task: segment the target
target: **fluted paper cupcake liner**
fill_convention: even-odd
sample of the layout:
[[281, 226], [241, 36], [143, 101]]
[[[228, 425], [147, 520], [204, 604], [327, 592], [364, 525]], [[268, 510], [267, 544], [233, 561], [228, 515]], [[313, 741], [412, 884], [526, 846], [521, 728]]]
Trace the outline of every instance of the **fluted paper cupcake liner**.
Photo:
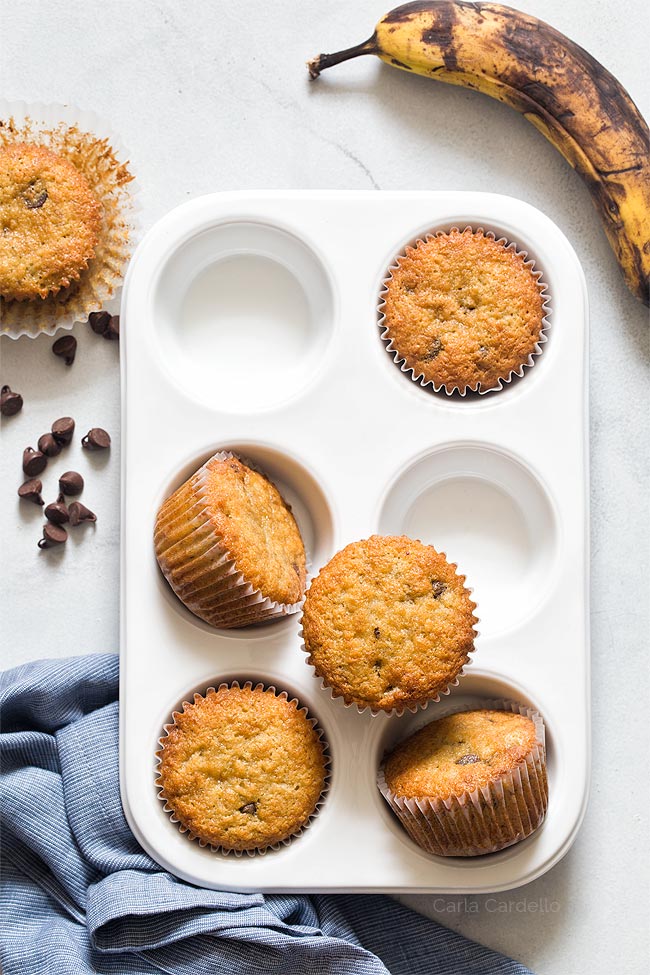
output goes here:
[[485, 229], [481, 226], [474, 228], [468, 225], [461, 231], [456, 225], [447, 230], [440, 230], [416, 239], [411, 246], [415, 248], [419, 245], [452, 232], [465, 232], [480, 233], [524, 259], [525, 266], [530, 269], [536, 280], [543, 301], [542, 308], [543, 314], [541, 332], [533, 350], [519, 367], [500, 379], [497, 384], [486, 389], [481, 389], [480, 384], [462, 389], [457, 385], [437, 384], [432, 380], [427, 380], [421, 372], [417, 373], [414, 367], [408, 366], [405, 357], [401, 355], [389, 335], [384, 312], [385, 302], [384, 296], [387, 292], [387, 283], [393, 278], [393, 272], [399, 268], [400, 261], [406, 256], [406, 250], [400, 253], [388, 269], [388, 275], [383, 279], [378, 307], [378, 323], [382, 340], [388, 353], [392, 356], [396, 365], [416, 383], [437, 393], [442, 392], [448, 396], [459, 395], [464, 397], [469, 393], [484, 395], [500, 391], [515, 378], [522, 378], [526, 369], [533, 368], [536, 359], [540, 356], [547, 341], [550, 328], [551, 297], [548, 291], [548, 286], [542, 279], [542, 272], [535, 269], [534, 259], [527, 259], [529, 254], [515, 243], [502, 236], [497, 238], [494, 232]]
[[[215, 460], [220, 461], [236, 457], [254, 470], [259, 470], [254, 464], [228, 451], [218, 451], [162, 505], [157, 518], [154, 542], [159, 565], [170, 586], [185, 606], [195, 615], [214, 627], [231, 628], [267, 622], [295, 613], [300, 609], [303, 600], [290, 604], [272, 600], [253, 585], [238, 568], [235, 559], [209, 518], [207, 501], [205, 497], [208, 464]], [[159, 539], [163, 533], [167, 537], [164, 546]]]
[[[302, 652], [306, 655], [306, 663], [313, 668], [315, 678], [320, 679], [320, 686], [323, 691], [329, 691], [332, 700], [340, 699], [346, 708], [354, 707], [361, 714], [369, 710], [373, 716], [384, 713], [400, 717], [406, 712], [415, 713], [424, 710], [432, 703], [438, 703], [443, 696], [447, 696], [453, 688], [459, 685], [460, 680], [465, 674], [472, 661], [470, 654], [475, 651], [475, 642], [481, 634], [476, 625], [481, 621], [474, 613], [478, 605], [471, 599], [473, 619], [473, 624], [472, 628], [474, 635], [473, 645], [456, 677], [443, 688], [427, 699], [415, 703], [399, 705], [389, 710], [383, 708], [373, 707], [370, 703], [362, 705], [349, 696], [335, 688], [318, 669], [304, 641], [304, 633], [301, 620], [299, 631]], [[458, 572], [458, 567], [456, 563], [448, 563], [455, 571], [456, 576], [465, 583], [466, 577]], [[464, 586], [466, 592], [471, 596], [474, 592], [471, 587]], [[446, 552], [439, 553], [446, 558]]]
[[513, 771], [503, 774], [487, 786], [478, 788], [461, 796], [444, 799], [414, 798], [408, 799], [395, 795], [386, 783], [383, 760], [377, 775], [378, 788], [403, 827], [419, 847], [434, 855], [456, 857], [482, 855], [498, 851], [521, 841], [533, 833], [545, 819], [548, 803], [544, 724], [539, 712], [515, 702], [499, 699], [447, 711], [445, 715], [473, 710], [507, 710], [533, 719], [536, 731], [536, 744]]
[[129, 155], [121, 140], [108, 123], [91, 111], [83, 111], [73, 105], [33, 103], [0, 100], [0, 146], [26, 141], [44, 145], [66, 156], [87, 178], [92, 189], [103, 205], [102, 227], [94, 255], [75, 283], [43, 299], [19, 300], [0, 299], [0, 332], [14, 338], [24, 335], [35, 337], [41, 334], [52, 335], [60, 329], [71, 329], [76, 322], [86, 321], [89, 313], [101, 309], [114, 298], [123, 280], [127, 264], [140, 234], [138, 187], [130, 171]]
[[160, 779], [160, 769], [161, 757], [169, 731], [175, 725], [177, 715], [183, 713], [189, 702], [184, 702], [180, 711], [174, 711], [171, 716], [172, 720], [163, 726], [163, 735], [159, 738], [160, 750], [156, 752], [155, 785], [164, 810], [181, 832], [201, 846], [225, 857], [262, 856], [272, 851], [276, 852], [289, 846], [310, 827], [317, 816], [325, 801], [331, 784], [331, 755], [327, 738], [316, 718], [310, 716], [307, 707], [301, 705], [297, 698], [290, 698], [287, 691], [278, 691], [275, 685], [268, 685], [261, 682], [254, 683], [250, 680], [242, 684], [235, 680], [228, 682], [223, 682], [216, 687], [212, 686], [207, 688], [204, 694], [194, 693], [193, 702], [205, 697], [208, 693], [230, 688], [270, 691], [280, 700], [284, 700], [298, 711], [304, 714], [308, 722], [317, 733], [322, 748], [325, 771], [323, 788], [313, 811], [298, 829], [282, 841], [247, 850], [234, 850], [211, 844], [197, 835], [179, 820], [170, 806]]

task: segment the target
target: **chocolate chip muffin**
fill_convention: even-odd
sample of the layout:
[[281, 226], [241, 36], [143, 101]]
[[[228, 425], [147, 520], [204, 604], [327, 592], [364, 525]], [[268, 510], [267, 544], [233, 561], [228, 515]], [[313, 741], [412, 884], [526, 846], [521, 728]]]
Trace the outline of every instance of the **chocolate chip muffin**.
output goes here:
[[173, 720], [160, 740], [158, 785], [167, 809], [190, 837], [224, 851], [261, 851], [286, 841], [301, 831], [315, 811], [326, 785], [328, 760], [322, 735], [306, 711], [284, 693], [248, 682], [242, 688], [237, 683], [209, 689], [204, 696], [196, 694], [193, 703], [185, 703], [182, 711], [174, 713]]
[[543, 722], [536, 712], [508, 702], [500, 702], [500, 708], [455, 713], [432, 722], [401, 743], [385, 757], [379, 778], [379, 787], [391, 807], [415, 842], [429, 852], [444, 856], [464, 856], [494, 852], [522, 840], [538, 828], [545, 816], [548, 800]]
[[41, 145], [26, 143], [17, 143], [0, 148], [0, 295], [5, 298], [21, 300], [46, 297], [59, 291], [78, 279], [94, 255], [101, 227], [102, 207], [84, 175], [65, 157]]
[[398, 711], [437, 699], [459, 676], [474, 646], [476, 616], [472, 613], [476, 606], [464, 584], [465, 577], [457, 574], [457, 568], [431, 546], [406, 537], [374, 537], [351, 544], [335, 555], [313, 581], [306, 595], [302, 623], [305, 648], [318, 676], [345, 702], [373, 710]]
[[404, 371], [411, 371], [414, 380], [449, 392], [486, 391], [498, 387], [531, 363], [530, 357], [537, 352], [544, 325], [545, 307], [540, 275], [514, 246], [495, 239], [494, 235], [468, 229], [462, 232], [456, 229], [420, 240], [399, 257], [386, 282], [381, 304], [383, 339]]
[[297, 611], [303, 598], [306, 579], [306, 555], [299, 529], [289, 507], [274, 484], [262, 473], [227, 451], [217, 453], [162, 504], [157, 515], [154, 534], [155, 553], [161, 570], [175, 593], [192, 613], [216, 627], [239, 627], [267, 621]]

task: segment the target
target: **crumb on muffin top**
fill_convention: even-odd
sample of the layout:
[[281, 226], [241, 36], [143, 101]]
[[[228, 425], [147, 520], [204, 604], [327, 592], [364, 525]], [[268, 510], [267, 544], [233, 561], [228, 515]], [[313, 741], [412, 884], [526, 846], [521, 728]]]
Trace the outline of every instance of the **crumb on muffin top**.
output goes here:
[[195, 695], [194, 703], [185, 705], [184, 712], [174, 714], [174, 722], [161, 742], [159, 780], [166, 803], [192, 835], [212, 845], [231, 850], [262, 849], [297, 833], [314, 811], [325, 784], [326, 765], [322, 740], [305, 713], [292, 702], [278, 696], [270, 689], [230, 686], [210, 690], [205, 696]]
[[335, 555], [313, 581], [306, 595], [302, 624], [306, 649], [318, 675], [349, 703], [388, 711], [423, 703], [446, 689], [458, 675], [474, 645], [475, 606], [455, 566], [432, 547], [404, 536], [374, 536], [351, 544]]
[[525, 256], [480, 231], [468, 229], [462, 232], [456, 230], [418, 241], [415, 247], [408, 246], [391, 271], [384, 294], [385, 338], [417, 379], [423, 378], [449, 390], [489, 390], [522, 366], [534, 350], [543, 329], [544, 301], [538, 275], [527, 265]]
[[464, 794], [493, 782], [505, 773], [512, 771], [522, 762], [535, 746], [537, 733], [532, 718], [514, 712], [495, 710], [477, 710], [452, 714], [431, 722], [395, 747], [384, 760], [384, 773], [386, 784], [398, 797], [443, 799]]
[[44, 298], [76, 281], [94, 254], [101, 226], [102, 205], [92, 190], [85, 176], [64, 156], [41, 145], [28, 143], [17, 143], [0, 148], [0, 293], [3, 297], [19, 299]]

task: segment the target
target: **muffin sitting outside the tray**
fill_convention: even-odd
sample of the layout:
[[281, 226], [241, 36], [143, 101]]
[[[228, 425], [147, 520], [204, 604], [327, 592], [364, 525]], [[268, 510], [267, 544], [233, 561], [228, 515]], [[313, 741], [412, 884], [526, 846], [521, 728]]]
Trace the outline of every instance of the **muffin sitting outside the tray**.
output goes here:
[[287, 840], [299, 832], [313, 814], [325, 787], [327, 765], [323, 740], [312, 718], [284, 693], [277, 695], [273, 689], [248, 683], [241, 687], [237, 684], [209, 689], [205, 696], [195, 695], [193, 704], [185, 704], [182, 712], [174, 714], [158, 753], [160, 797], [190, 836], [222, 850], [260, 851]]
[[474, 643], [475, 605], [456, 568], [432, 547], [406, 537], [374, 537], [351, 544], [335, 555], [313, 581], [307, 594], [302, 622], [305, 647], [315, 671], [338, 697], [361, 708], [390, 711], [421, 705], [445, 692], [456, 679], [467, 662]]
[[155, 551], [160, 568], [177, 596], [196, 615], [215, 627], [239, 627], [268, 620], [297, 611], [304, 594], [306, 575], [306, 555], [299, 529], [288, 505], [268, 478], [229, 452], [220, 452], [213, 457], [163, 503], [157, 515], [154, 536]]
[[46, 297], [59, 291], [78, 279], [94, 255], [101, 227], [102, 207], [84, 175], [62, 155], [40, 145], [27, 143], [17, 143], [0, 149], [0, 295], [5, 298], [22, 300]]
[[481, 231], [473, 232], [469, 228], [462, 233], [457, 230], [420, 240], [399, 257], [386, 282], [383, 295], [384, 337], [399, 364], [403, 362], [416, 381], [433, 383], [435, 388], [444, 387], [447, 392], [486, 391], [519, 373], [535, 351], [544, 327], [544, 302], [538, 274], [531, 269], [524, 255]]
[[387, 801], [415, 842], [429, 852], [443, 856], [463, 856], [493, 852], [522, 840], [538, 828], [545, 816], [548, 800], [543, 723], [536, 713], [515, 705], [516, 711], [488, 709], [455, 713], [432, 722], [402, 742], [385, 758], [379, 778], [379, 787]]

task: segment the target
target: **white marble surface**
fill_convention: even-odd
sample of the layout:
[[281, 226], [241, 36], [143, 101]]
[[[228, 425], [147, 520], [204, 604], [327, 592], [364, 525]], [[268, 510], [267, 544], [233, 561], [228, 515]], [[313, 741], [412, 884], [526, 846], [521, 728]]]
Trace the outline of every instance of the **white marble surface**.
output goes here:
[[[0, 0], [0, 87], [7, 98], [75, 102], [108, 117], [127, 143], [141, 184], [146, 225], [191, 196], [220, 189], [281, 188], [486, 189], [521, 197], [546, 212], [570, 238], [585, 268], [592, 306], [591, 360], [593, 716], [593, 792], [586, 820], [574, 847], [559, 866], [528, 887], [492, 898], [409, 897], [408, 903], [448, 925], [520, 959], [542, 975], [606, 975], [613, 965], [626, 975], [645, 972], [649, 948], [644, 921], [648, 904], [646, 739], [648, 598], [647, 426], [648, 314], [626, 291], [585, 188], [552, 147], [514, 112], [487, 98], [396, 72], [369, 58], [342, 66], [310, 87], [302, 62], [320, 50], [335, 50], [363, 39], [386, 8], [383, 0], [354, 4], [320, 0], [232, 3], [137, 0], [34, 0], [29, 4]], [[79, 356], [70, 370], [51, 355], [51, 339], [0, 341], [1, 379], [23, 393], [26, 405], [20, 416], [3, 421], [0, 489], [4, 665], [13, 665], [33, 658], [117, 649], [119, 566], [119, 380], [117, 348], [78, 326]], [[83, 458], [77, 441], [66, 464], [87, 474], [86, 498], [99, 515], [98, 526], [60, 552], [40, 553], [36, 547], [41, 514], [16, 500], [21, 450], [64, 413], [75, 416], [81, 433], [96, 424], [111, 431], [114, 446], [109, 458]], [[621, 79], [645, 115], [650, 118], [645, 42], [650, 23], [646, 0], [568, 4], [563, 0], [520, 0], [520, 7], [547, 20], [582, 44]]]

